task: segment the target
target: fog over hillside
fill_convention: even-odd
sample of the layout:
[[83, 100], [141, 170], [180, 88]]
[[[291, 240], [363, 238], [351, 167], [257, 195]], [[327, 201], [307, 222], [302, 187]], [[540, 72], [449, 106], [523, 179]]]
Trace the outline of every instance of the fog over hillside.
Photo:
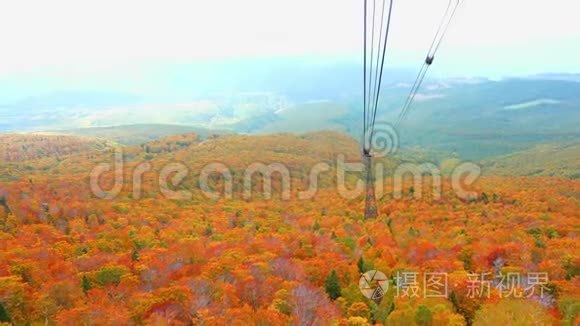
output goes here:
[[[106, 134], [107, 128], [129, 125], [165, 125], [159, 133], [155, 127], [152, 134], [132, 139], [133, 144], [160, 136], [191, 131], [204, 134], [218, 132], [259, 134], [281, 132], [304, 132], [320, 130], [329, 130], [345, 132], [356, 138], [360, 137], [362, 121], [359, 65], [343, 63], [300, 62], [280, 59], [271, 61], [271, 65], [264, 65], [250, 59], [244, 64], [232, 62], [212, 66], [194, 65], [164, 70], [165, 81], [171, 85], [171, 93], [162, 88], [148, 93], [94, 90], [63, 91], [25, 97], [15, 101], [0, 103], [0, 132], [26, 132], [51, 131], [99, 136]], [[418, 94], [407, 119], [399, 129], [400, 140], [403, 145], [428, 147], [433, 150], [457, 154], [470, 160], [527, 149], [538, 144], [560, 142], [575, 142], [579, 140], [580, 110], [580, 85], [574, 75], [549, 74], [522, 78], [491, 80], [483, 78], [430, 78]], [[405, 99], [414, 76], [411, 70], [391, 70], [387, 70], [378, 117], [381, 122], [393, 123]], [[118, 135], [112, 137], [114, 141], [124, 140]], [[128, 127], [134, 132], [136, 127]]]

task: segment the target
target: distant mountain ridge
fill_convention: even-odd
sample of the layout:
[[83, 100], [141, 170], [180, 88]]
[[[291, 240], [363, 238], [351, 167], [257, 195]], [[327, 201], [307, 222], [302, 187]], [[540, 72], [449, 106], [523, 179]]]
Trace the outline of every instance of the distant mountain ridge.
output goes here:
[[566, 73], [544, 73], [546, 74], [542, 74], [534, 75], [527, 78], [530, 79], [535, 79], [554, 80], [560, 80], [567, 81], [580, 82], [580, 74]]
[[136, 124], [129, 125], [106, 127], [80, 128], [61, 131], [58, 133], [66, 134], [93, 137], [111, 140], [124, 145], [133, 145], [142, 144], [168, 136], [185, 134], [190, 133], [194, 133], [203, 138], [207, 137], [213, 134], [228, 134], [232, 131], [224, 130], [212, 130], [199, 127], [180, 125], [154, 124]]
[[[217, 93], [183, 102], [150, 104], [144, 99], [116, 94], [109, 98], [100, 99], [92, 93], [71, 94], [71, 103], [66, 98], [56, 97], [70, 105], [51, 108], [41, 105], [23, 110], [0, 109], [0, 132], [55, 130], [62, 133], [107, 138], [123, 144], [140, 144], [166, 136], [194, 132], [202, 137], [215, 133], [237, 133], [260, 134], [287, 132], [299, 133], [326, 130], [345, 132], [357, 139], [361, 137], [363, 120], [359, 87], [347, 83], [341, 86], [335, 80], [331, 91], [319, 76], [319, 85], [296, 97], [289, 89], [280, 88], [250, 92], [245, 90], [231, 93]], [[439, 152], [456, 153], [461, 157], [472, 160], [479, 160], [528, 149], [536, 145], [548, 143], [568, 143], [580, 140], [580, 83], [554, 78], [538, 79], [531, 77], [495, 81], [475, 78], [467, 79], [434, 79], [427, 81], [418, 94], [407, 118], [398, 130], [401, 147], [418, 146]], [[394, 123], [408, 93], [409, 83], [403, 76], [385, 83], [376, 121]], [[80, 104], [85, 96], [90, 99], [110, 104], [117, 97], [120, 105], [89, 107], [74, 105], [77, 98]], [[35, 98], [33, 102], [42, 103], [42, 98]]]

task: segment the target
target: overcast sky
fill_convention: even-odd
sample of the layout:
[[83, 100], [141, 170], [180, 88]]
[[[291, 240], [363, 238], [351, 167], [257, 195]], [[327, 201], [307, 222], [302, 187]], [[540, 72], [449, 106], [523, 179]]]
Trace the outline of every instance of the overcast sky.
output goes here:
[[[0, 5], [0, 77], [51, 68], [89, 71], [131, 63], [190, 61], [203, 58], [231, 58], [265, 56], [322, 56], [331, 59], [360, 60], [362, 29], [362, 0], [186, 0], [182, 1], [106, 0], [93, 1], [63, 0], [39, 1], [3, 1]], [[465, 0], [450, 29], [436, 62], [436, 72], [441, 74], [498, 76], [550, 72], [580, 72], [580, 0]], [[448, 0], [395, 0], [389, 58], [389, 66], [419, 66], [439, 21]]]

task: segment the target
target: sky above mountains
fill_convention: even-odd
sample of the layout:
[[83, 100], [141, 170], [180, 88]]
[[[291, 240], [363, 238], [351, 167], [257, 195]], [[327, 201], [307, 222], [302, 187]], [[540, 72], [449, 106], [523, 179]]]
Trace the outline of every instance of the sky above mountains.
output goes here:
[[[140, 62], [155, 62], [164, 63], [205, 58], [221, 59], [263, 56], [322, 56], [359, 60], [362, 39], [362, 0], [275, 0], [153, 1], [111, 1], [86, 2], [70, 0], [58, 0], [43, 2], [25, 0], [2, 3], [0, 10], [0, 38], [3, 44], [0, 59], [0, 76], [53, 67], [90, 71], [113, 65]], [[576, 18], [580, 5], [577, 0], [553, 0], [548, 2], [539, 0], [465, 0], [452, 25], [440, 54], [437, 70], [442, 74], [479, 75], [508, 75], [547, 72], [580, 72], [576, 59], [580, 56], [580, 24]], [[448, 0], [399, 0], [394, 3], [392, 35], [390, 41], [390, 66], [415, 66], [420, 63]]]

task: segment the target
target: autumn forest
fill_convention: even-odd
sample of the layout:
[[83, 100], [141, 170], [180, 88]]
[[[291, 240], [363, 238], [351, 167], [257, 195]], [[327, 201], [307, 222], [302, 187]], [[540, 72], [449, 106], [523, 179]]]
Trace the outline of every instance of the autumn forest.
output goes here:
[[[299, 135], [281, 134], [260, 136], [218, 135], [203, 137], [193, 134], [170, 136], [139, 145], [123, 145], [107, 140], [61, 135], [0, 135], [0, 321], [8, 325], [355, 325], [577, 325], [580, 306], [578, 232], [580, 181], [572, 178], [483, 175], [467, 188], [471, 196], [457, 196], [448, 172], [457, 160], [439, 162], [443, 172], [440, 197], [432, 195], [433, 177], [424, 178], [419, 190], [413, 180], [405, 178], [401, 189], [393, 190], [392, 168], [402, 163], [399, 157], [384, 157], [380, 162], [384, 169], [385, 194], [377, 199], [379, 216], [367, 220], [364, 215], [364, 195], [345, 199], [336, 192], [335, 157], [339, 154], [354, 162], [360, 159], [357, 141], [341, 133], [323, 132]], [[273, 174], [271, 199], [263, 198], [264, 181], [256, 174], [252, 199], [243, 197], [242, 169], [255, 160], [265, 164], [284, 163], [291, 173], [292, 195], [286, 199], [281, 196], [283, 181], [279, 174]], [[122, 188], [113, 198], [100, 198], [91, 191], [89, 176], [92, 168], [103, 162], [115, 163], [115, 152], [122, 150]], [[233, 174], [232, 197], [208, 198], [199, 188], [200, 170], [211, 162], [225, 162]], [[167, 199], [159, 189], [160, 169], [175, 161], [187, 166], [189, 172], [176, 183], [168, 183], [172, 191], [188, 191], [188, 198]], [[321, 174], [316, 196], [302, 200], [295, 194], [308, 187], [308, 170], [318, 162], [327, 162], [331, 170]], [[132, 177], [136, 166], [145, 163], [150, 167], [143, 173], [141, 189], [136, 193]], [[114, 185], [114, 172], [112, 168], [99, 177], [100, 188], [110, 190]], [[209, 186], [214, 190], [224, 189], [224, 175], [212, 174]], [[355, 187], [358, 173], [350, 173], [347, 188]], [[376, 270], [385, 276], [378, 280]]]

